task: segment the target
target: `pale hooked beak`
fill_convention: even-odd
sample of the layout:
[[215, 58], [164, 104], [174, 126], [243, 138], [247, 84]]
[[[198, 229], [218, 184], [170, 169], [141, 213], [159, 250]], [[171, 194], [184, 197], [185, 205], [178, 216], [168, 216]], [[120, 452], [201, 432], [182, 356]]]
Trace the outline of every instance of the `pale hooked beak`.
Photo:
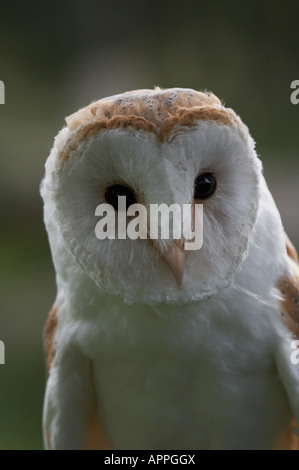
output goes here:
[[179, 288], [181, 289], [183, 279], [184, 269], [184, 265], [185, 253], [184, 246], [185, 244], [183, 240], [176, 240], [174, 246], [167, 251], [161, 254], [162, 255], [169, 267], [174, 277]]

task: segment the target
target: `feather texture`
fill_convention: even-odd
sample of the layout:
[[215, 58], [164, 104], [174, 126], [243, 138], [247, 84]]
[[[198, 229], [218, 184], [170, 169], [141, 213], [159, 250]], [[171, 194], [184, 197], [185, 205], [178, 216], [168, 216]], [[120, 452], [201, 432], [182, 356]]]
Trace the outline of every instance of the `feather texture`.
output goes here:
[[[57, 277], [57, 297], [46, 327], [46, 345], [49, 368], [43, 415], [45, 446], [55, 449], [96, 447], [118, 449], [265, 449], [296, 446], [289, 424], [293, 416], [299, 423], [299, 370], [290, 361], [291, 334], [298, 335], [298, 267], [295, 249], [285, 236], [279, 213], [262, 174], [262, 165], [255, 152], [255, 143], [239, 117], [212, 94], [176, 88], [168, 90], [139, 90], [99, 100], [67, 118], [67, 125], [57, 136], [46, 165], [46, 172], [41, 191], [44, 202], [44, 215]], [[212, 173], [217, 182], [213, 196], [203, 201], [204, 239], [202, 248], [180, 257], [179, 288], [165, 260], [175, 245], [174, 239], [140, 240], [98, 240], [95, 235], [95, 208], [105, 201], [106, 190], [112, 185], [122, 184], [133, 189], [137, 201], [149, 209], [151, 204], [194, 204], [194, 183], [199, 174]]]

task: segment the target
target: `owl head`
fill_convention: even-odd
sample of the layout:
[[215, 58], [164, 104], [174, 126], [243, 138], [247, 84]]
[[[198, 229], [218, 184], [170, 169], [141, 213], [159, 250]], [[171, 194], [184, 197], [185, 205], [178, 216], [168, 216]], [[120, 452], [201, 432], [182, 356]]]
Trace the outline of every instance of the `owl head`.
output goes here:
[[[41, 191], [45, 202], [45, 213], [56, 269], [65, 272], [67, 259], [71, 259], [104, 291], [121, 296], [128, 303], [182, 303], [209, 298], [232, 283], [247, 255], [250, 239], [256, 220], [260, 195], [261, 165], [254, 148], [254, 142], [246, 127], [232, 109], [224, 107], [218, 98], [211, 93], [178, 88], [164, 90], [157, 88], [153, 90], [138, 90], [99, 100], [66, 118], [66, 125], [57, 136], [46, 166], [46, 174]], [[125, 196], [127, 208], [136, 203], [141, 204], [149, 211], [152, 204], [203, 206], [203, 244], [199, 250], [186, 250], [184, 237], [177, 241], [170, 234], [169, 239], [136, 238], [98, 239], [94, 230], [98, 221], [95, 211], [100, 204], [110, 204], [117, 213], [118, 196]], [[61, 247], [53, 250], [55, 243]], [[61, 256], [65, 252], [72, 257]]]

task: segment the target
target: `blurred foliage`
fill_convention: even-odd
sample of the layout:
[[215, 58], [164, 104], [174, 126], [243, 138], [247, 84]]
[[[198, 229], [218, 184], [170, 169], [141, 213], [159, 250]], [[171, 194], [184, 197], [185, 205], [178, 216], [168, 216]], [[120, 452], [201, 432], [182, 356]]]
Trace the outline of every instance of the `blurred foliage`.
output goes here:
[[43, 174], [44, 163], [55, 135], [64, 122], [64, 117], [94, 99], [136, 88], [168, 87], [177, 86], [211, 90], [239, 113], [257, 142], [258, 153], [262, 155], [267, 180], [282, 213], [284, 224], [291, 237], [299, 244], [297, 217], [298, 185], [298, 139], [299, 107], [290, 103], [290, 83], [298, 78], [299, 37], [298, 32], [299, 1], [240, 2], [235, 0], [203, 2], [199, 1], [127, 1], [67, 0], [51, 2], [0, 0], [0, 78], [6, 85], [6, 104], [0, 107], [0, 142], [1, 274], [1, 301], [0, 338], [6, 344], [6, 365], [0, 366], [0, 449], [42, 448], [41, 415], [45, 375], [41, 334], [46, 315], [55, 297], [55, 280], [42, 219], [42, 205], [39, 193], [39, 184]]

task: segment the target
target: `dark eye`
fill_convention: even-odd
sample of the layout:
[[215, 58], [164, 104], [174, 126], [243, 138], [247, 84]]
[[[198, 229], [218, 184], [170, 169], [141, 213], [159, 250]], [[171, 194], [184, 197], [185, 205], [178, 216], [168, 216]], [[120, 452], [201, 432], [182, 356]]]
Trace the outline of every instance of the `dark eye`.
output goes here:
[[206, 172], [201, 174], [195, 179], [194, 188], [194, 198], [197, 199], [207, 199], [211, 197], [214, 193], [217, 185], [215, 177], [210, 173]]
[[126, 186], [118, 184], [110, 187], [106, 189], [105, 194], [105, 198], [107, 203], [112, 205], [117, 211], [118, 207], [118, 197], [121, 196], [125, 196], [126, 198], [126, 209], [133, 204], [137, 203], [134, 193], [131, 189]]

